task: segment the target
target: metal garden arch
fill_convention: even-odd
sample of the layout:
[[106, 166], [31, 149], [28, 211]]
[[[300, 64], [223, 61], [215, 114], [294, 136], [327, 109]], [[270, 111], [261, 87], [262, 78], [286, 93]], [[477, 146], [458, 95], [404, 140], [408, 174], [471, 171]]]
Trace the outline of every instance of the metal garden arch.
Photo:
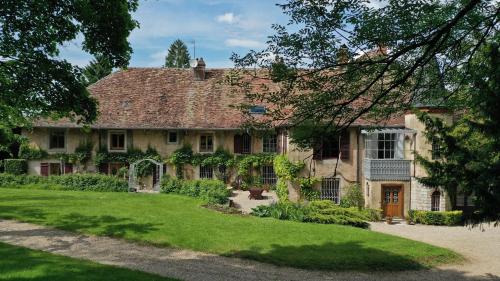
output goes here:
[[128, 178], [129, 191], [136, 191], [140, 189], [137, 186], [138, 179], [137, 172], [137, 168], [139, 164], [143, 162], [148, 161], [154, 164], [155, 166], [155, 172], [153, 172], [153, 190], [156, 191], [160, 191], [160, 183], [163, 176], [163, 173], [164, 163], [162, 163], [150, 158], [146, 158], [137, 161], [131, 164], [129, 168], [129, 180]]

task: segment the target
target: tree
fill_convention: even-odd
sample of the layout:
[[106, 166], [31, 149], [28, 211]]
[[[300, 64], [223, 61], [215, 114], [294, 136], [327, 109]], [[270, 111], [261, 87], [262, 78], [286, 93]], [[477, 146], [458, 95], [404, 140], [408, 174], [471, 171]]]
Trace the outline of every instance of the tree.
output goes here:
[[[240, 56], [234, 53], [231, 57], [237, 68], [228, 80], [234, 90], [246, 94], [248, 102], [239, 106], [248, 117], [250, 127], [267, 128], [278, 123], [293, 128], [299, 128], [304, 124], [311, 124], [310, 133], [292, 134], [292, 141], [302, 148], [309, 148], [316, 142], [314, 138], [326, 132], [340, 132], [360, 118], [376, 122], [411, 109], [415, 103], [434, 104], [454, 110], [462, 110], [469, 107], [467, 95], [479, 95], [469, 90], [472, 86], [470, 78], [473, 73], [483, 73], [481, 64], [473, 63], [485, 56], [478, 51], [498, 38], [500, 8], [495, 1], [472, 0], [468, 1], [454, 0], [449, 1], [391, 0], [382, 8], [370, 8], [364, 0], [288, 0], [286, 4], [279, 5], [290, 18], [288, 26], [273, 25], [275, 32], [269, 39], [267, 48]], [[253, 118], [248, 112], [247, 107], [256, 104], [269, 104], [265, 118]], [[277, 87], [256, 86], [260, 79], [272, 80]]]
[[90, 64], [85, 67], [82, 72], [82, 79], [83, 79], [82, 83], [85, 85], [89, 85], [94, 83], [108, 75], [112, 72], [113, 68], [111, 64], [107, 58], [103, 56], [98, 56], [90, 62]]
[[97, 114], [96, 101], [90, 96], [80, 78], [81, 72], [65, 60], [58, 57], [60, 48], [64, 43], [76, 39], [78, 34], [83, 34], [83, 50], [93, 55], [105, 57], [113, 67], [127, 67], [132, 50], [127, 40], [128, 35], [137, 26], [137, 22], [131, 18], [131, 13], [137, 9], [138, 4], [137, 0], [112, 0], [94, 1], [86, 0], [64, 1], [30, 1], [4, 0], [0, 6], [0, 113], [3, 126], [14, 127], [30, 123], [34, 118], [45, 117], [61, 118], [68, 117], [76, 121], [89, 123], [95, 120]]
[[165, 66], [171, 68], [189, 68], [189, 62], [190, 58], [189, 53], [187, 47], [185, 43], [179, 39], [176, 39], [171, 45], [168, 51], [168, 53], [165, 60]]
[[[477, 211], [471, 219], [483, 219], [500, 221], [500, 125], [499, 127], [500, 113], [498, 109], [500, 105], [500, 52], [498, 43], [492, 43], [483, 47], [479, 56], [470, 63], [476, 69], [466, 77], [471, 84], [465, 89], [463, 95], [468, 105], [466, 112], [453, 125], [446, 125], [439, 119], [433, 118], [427, 114], [420, 113], [419, 118], [426, 126], [426, 137], [439, 145], [439, 149], [442, 160], [436, 162], [417, 154], [417, 161], [422, 164], [428, 173], [428, 177], [424, 177], [418, 180], [429, 187], [443, 187], [450, 195], [453, 205], [456, 193], [462, 193], [468, 196], [474, 195]], [[496, 42], [500, 40], [498, 35]]]

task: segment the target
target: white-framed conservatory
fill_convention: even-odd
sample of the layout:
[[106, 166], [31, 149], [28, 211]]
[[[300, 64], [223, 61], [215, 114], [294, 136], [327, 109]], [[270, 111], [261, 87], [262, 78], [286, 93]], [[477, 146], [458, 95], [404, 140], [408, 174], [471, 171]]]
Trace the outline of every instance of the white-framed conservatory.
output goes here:
[[374, 180], [400, 180], [407, 181], [411, 179], [410, 169], [411, 165], [411, 160], [405, 158], [405, 149], [404, 142], [405, 136], [412, 136], [416, 131], [408, 129], [387, 128], [386, 129], [366, 130], [362, 130], [362, 134], [364, 135], [365, 145], [364, 170], [365, 179]]

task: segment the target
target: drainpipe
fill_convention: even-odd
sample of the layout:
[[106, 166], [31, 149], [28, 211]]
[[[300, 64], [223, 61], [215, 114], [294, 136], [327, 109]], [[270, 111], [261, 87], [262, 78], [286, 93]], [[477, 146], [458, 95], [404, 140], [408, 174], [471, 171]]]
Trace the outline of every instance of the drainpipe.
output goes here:
[[361, 171], [360, 164], [360, 130], [362, 129], [358, 128], [357, 132], [357, 136], [356, 140], [357, 142], [357, 160], [356, 158], [357, 164], [357, 169], [356, 180], [359, 185], [360, 181], [360, 175]]

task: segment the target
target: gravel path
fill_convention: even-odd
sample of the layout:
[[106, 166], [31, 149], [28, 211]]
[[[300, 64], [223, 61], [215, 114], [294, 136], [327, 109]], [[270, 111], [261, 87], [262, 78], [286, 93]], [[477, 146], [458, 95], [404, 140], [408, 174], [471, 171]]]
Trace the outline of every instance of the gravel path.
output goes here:
[[[375, 267], [373, 272], [366, 273], [352, 272], [312, 271], [283, 267], [279, 267], [254, 261], [231, 258], [185, 250], [147, 246], [137, 244], [118, 239], [82, 235], [31, 224], [7, 220], [0, 220], [0, 241], [15, 245], [36, 249], [67, 256], [95, 261], [100, 263], [121, 266], [184, 280], [323, 280], [471, 280], [496, 280], [494, 269], [498, 273], [499, 262], [498, 257], [498, 242], [493, 247], [485, 245], [477, 249], [488, 249], [487, 255], [492, 253], [488, 266], [480, 266], [481, 271], [468, 270], [479, 262], [484, 262], [488, 259], [476, 259], [475, 255], [471, 256], [472, 264], [450, 266], [431, 270], [396, 272], [377, 272]], [[487, 239], [478, 239], [475, 243], [480, 244], [490, 240], [498, 241], [498, 232], [495, 228], [496, 233], [486, 231]], [[397, 227], [375, 224], [373, 228], [385, 232]], [[477, 235], [481, 233], [461, 231], [461, 233]], [[397, 230], [402, 232], [406, 228], [401, 227]], [[483, 272], [491, 272], [491, 275], [484, 275]], [[482, 271], [489, 268], [493, 270]]]

